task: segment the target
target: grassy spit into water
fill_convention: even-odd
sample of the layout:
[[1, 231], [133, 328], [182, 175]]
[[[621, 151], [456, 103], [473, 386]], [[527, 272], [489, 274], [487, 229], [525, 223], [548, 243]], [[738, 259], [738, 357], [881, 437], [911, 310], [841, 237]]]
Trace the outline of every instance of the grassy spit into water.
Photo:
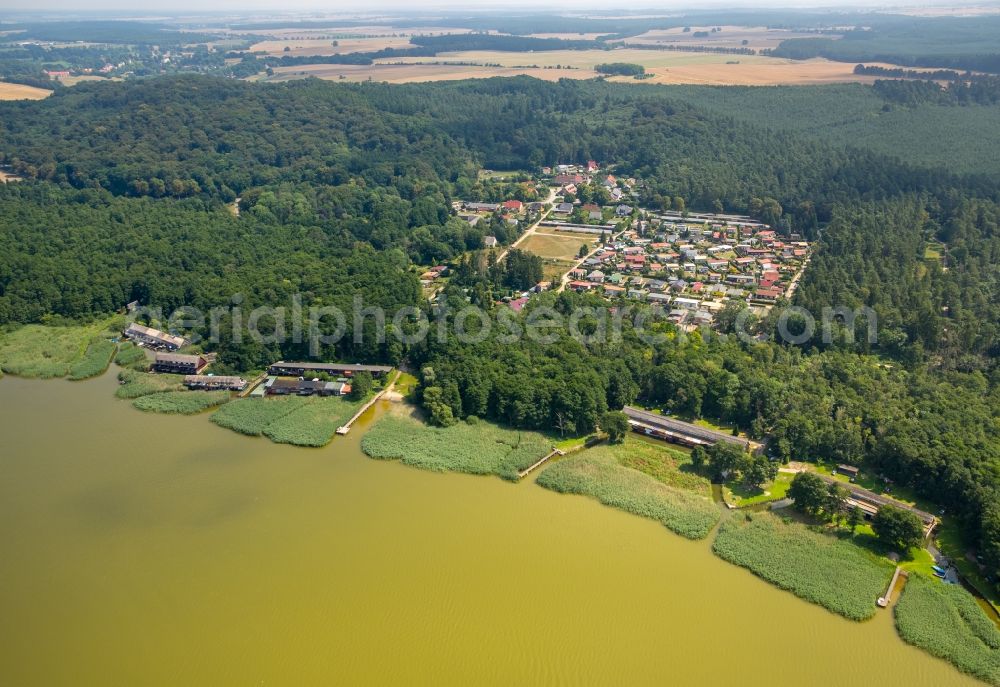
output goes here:
[[486, 422], [462, 422], [447, 428], [432, 427], [412, 418], [386, 415], [363, 438], [361, 448], [368, 456], [379, 459], [397, 459], [406, 464], [432, 470], [497, 475], [507, 479], [516, 479], [519, 471], [527, 468], [551, 450], [551, 442], [543, 435], [533, 432], [506, 429]]
[[690, 539], [704, 539], [720, 518], [719, 508], [704, 495], [671, 486], [647, 473], [622, 465], [616, 457], [617, 450], [634, 454], [645, 450], [627, 446], [627, 448], [603, 446], [588, 450], [577, 456], [565, 459], [551, 465], [542, 472], [537, 481], [539, 485], [557, 492], [579, 494], [593, 497], [606, 505], [658, 521], [674, 532]]
[[977, 604], [970, 594], [957, 585], [949, 585], [914, 574], [910, 576], [902, 595], [894, 608], [897, 631], [905, 641], [953, 664], [959, 669], [990, 684], [1000, 686], [1000, 631]]
[[151, 374], [139, 371], [126, 369], [119, 372], [118, 377], [121, 384], [116, 391], [116, 397], [123, 399], [135, 399], [153, 394], [168, 392], [179, 391], [183, 389], [182, 383], [183, 377], [179, 375], [167, 374]]
[[755, 574], [777, 586], [850, 619], [860, 621], [872, 617], [876, 610], [875, 602], [885, 591], [894, 569], [890, 563], [847, 541], [813, 531], [801, 523], [787, 522], [769, 513], [733, 514], [723, 523], [713, 544], [713, 552], [725, 560], [748, 569]]
[[117, 345], [106, 339], [95, 339], [89, 343], [83, 356], [72, 363], [68, 371], [68, 377], [72, 380], [82, 380], [101, 375], [106, 371], [116, 353]]
[[246, 398], [236, 400], [223, 406], [210, 418], [218, 425], [249, 436], [266, 436], [276, 443], [286, 443], [300, 446], [315, 447], [326, 445], [334, 436], [337, 428], [345, 424], [362, 405], [365, 401], [352, 401], [338, 397], [296, 397], [277, 398]]
[[197, 391], [169, 391], [165, 392], [149, 394], [138, 398], [133, 401], [133, 406], [141, 411], [175, 414], [193, 415], [223, 404], [230, 400], [230, 392], [222, 391], [207, 392]]
[[130, 341], [125, 341], [119, 345], [117, 353], [115, 357], [115, 363], [120, 366], [137, 368], [141, 366], [146, 368], [147, 358], [144, 349], [140, 348]]
[[71, 376], [74, 380], [99, 375], [107, 368], [113, 354], [115, 345], [106, 339], [115, 335], [117, 319], [112, 318], [92, 324], [64, 326], [28, 325], [0, 335], [0, 368], [7, 373], [30, 378], [55, 378]]

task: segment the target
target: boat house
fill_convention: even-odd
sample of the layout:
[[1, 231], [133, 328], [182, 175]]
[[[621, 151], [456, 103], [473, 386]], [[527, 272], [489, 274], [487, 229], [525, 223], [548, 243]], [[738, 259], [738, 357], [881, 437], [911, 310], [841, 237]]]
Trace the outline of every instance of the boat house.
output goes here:
[[138, 344], [147, 346], [151, 348], [171, 351], [176, 350], [190, 343], [187, 339], [135, 323], [131, 323], [123, 333], [125, 337]]
[[200, 355], [185, 355], [170, 353], [157, 353], [152, 368], [156, 372], [181, 374], [188, 375], [198, 375], [209, 365], [209, 361], [204, 357]]

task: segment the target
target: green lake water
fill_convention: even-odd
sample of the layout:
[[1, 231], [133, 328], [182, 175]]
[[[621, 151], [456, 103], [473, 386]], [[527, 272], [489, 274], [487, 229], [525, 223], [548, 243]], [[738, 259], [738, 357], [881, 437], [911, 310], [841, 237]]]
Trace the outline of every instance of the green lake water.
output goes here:
[[114, 374], [85, 383], [0, 378], [0, 685], [132, 685], [533, 684], [809, 686], [940, 686], [980, 684], [897, 639], [889, 611], [862, 625], [843, 620], [712, 556], [708, 542], [688, 542], [655, 523], [610, 509], [585, 498], [553, 494], [529, 482], [511, 484], [495, 478], [433, 473], [368, 459], [358, 449], [365, 422], [322, 450], [298, 449], [238, 435], [213, 426], [207, 418], [146, 415], [113, 398]]

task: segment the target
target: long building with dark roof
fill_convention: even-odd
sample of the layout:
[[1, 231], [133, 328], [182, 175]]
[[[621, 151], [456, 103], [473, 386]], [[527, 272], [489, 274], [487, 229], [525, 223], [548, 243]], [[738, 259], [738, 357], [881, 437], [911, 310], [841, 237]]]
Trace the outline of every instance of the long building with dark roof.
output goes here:
[[731, 434], [710, 429], [686, 422], [629, 406], [625, 406], [623, 412], [629, 417], [630, 423], [635, 430], [648, 435], [689, 446], [706, 445], [712, 445], [721, 442], [734, 444], [746, 449], [755, 448], [754, 444], [748, 440]]
[[293, 362], [279, 361], [270, 366], [270, 374], [278, 376], [305, 376], [322, 372], [333, 375], [351, 376], [359, 372], [367, 371], [374, 377], [380, 377], [392, 370], [391, 366], [357, 364], [326, 363], [310, 362]]

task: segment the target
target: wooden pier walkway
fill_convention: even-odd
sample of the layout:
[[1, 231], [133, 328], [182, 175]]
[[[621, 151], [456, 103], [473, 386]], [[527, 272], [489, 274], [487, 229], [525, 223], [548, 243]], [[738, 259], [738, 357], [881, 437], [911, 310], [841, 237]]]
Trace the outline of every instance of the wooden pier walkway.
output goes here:
[[558, 449], [554, 449], [530, 466], [523, 470], [518, 472], [518, 478], [521, 479], [542, 465], [554, 456], [560, 456], [564, 455], [564, 452]]
[[901, 566], [897, 566], [884, 596], [880, 597], [877, 601], [877, 605], [882, 608], [886, 608], [890, 605], [895, 587], [900, 575], [906, 576], [907, 574], [902, 568]]
[[382, 390], [360, 408], [350, 419], [347, 423], [336, 430], [336, 435], [344, 435], [348, 434], [353, 423], [394, 387], [402, 372], [398, 370], [390, 383], [385, 386]]

